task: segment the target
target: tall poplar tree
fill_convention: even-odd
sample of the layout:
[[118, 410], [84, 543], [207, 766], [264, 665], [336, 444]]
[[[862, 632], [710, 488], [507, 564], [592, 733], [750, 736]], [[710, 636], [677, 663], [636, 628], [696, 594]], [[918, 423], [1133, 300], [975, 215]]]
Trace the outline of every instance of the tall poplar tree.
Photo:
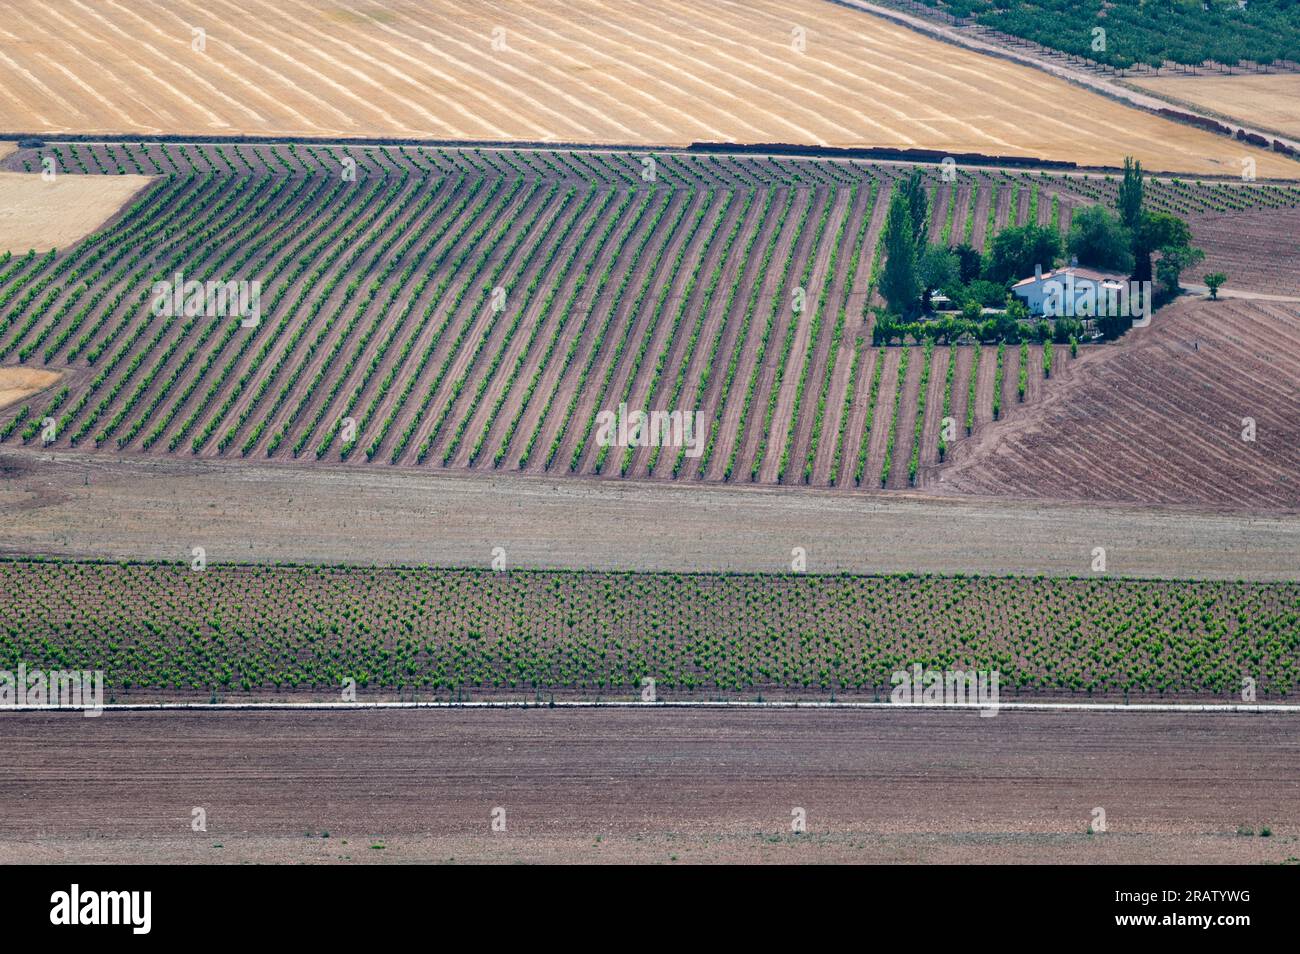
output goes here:
[[905, 320], [912, 320], [919, 312], [920, 281], [918, 274], [918, 255], [913, 229], [913, 218], [906, 187], [895, 192], [891, 199], [885, 226], [884, 244], [886, 259], [881, 277], [880, 290], [891, 312], [900, 315]]

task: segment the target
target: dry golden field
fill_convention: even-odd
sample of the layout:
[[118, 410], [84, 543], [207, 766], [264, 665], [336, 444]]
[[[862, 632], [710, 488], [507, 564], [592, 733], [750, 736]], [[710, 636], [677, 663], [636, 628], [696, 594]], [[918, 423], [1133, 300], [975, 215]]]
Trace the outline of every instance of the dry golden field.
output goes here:
[[1156, 94], [1203, 108], [1240, 121], [1293, 137], [1300, 137], [1300, 73], [1223, 76], [1193, 76], [1161, 77], [1135, 81], [1135, 85]]
[[21, 400], [46, 388], [57, 382], [61, 376], [61, 372], [21, 367], [5, 366], [0, 368], [0, 408], [6, 407], [15, 402]]
[[[818, 0], [723, 0], [714, 4], [681, 0], [539, 0], [531, 3], [448, 0], [435, 4], [404, 0], [348, 6], [316, 0], [145, 0], [139, 3], [70, 1], [37, 11], [16, 0], [2, 0], [0, 64], [7, 77], [0, 98], [0, 129], [28, 132], [155, 133], [432, 137], [436, 138], [681, 144], [701, 140], [932, 148], [1116, 165], [1129, 153], [1152, 169], [1202, 174], [1239, 172], [1243, 147], [1223, 138], [1133, 110], [1036, 70], [942, 43], [878, 18]], [[1259, 150], [1259, 175], [1294, 177], [1296, 164]]]
[[58, 175], [48, 182], [38, 174], [0, 172], [0, 252], [46, 251], [51, 248], [66, 248], [99, 227], [151, 181], [148, 177], [134, 175], [112, 176]]

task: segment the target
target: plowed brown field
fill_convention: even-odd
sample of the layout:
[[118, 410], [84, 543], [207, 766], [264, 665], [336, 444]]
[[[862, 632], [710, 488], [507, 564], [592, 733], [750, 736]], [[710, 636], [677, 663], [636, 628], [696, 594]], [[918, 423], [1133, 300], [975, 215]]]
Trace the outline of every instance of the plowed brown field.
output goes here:
[[1185, 278], [1188, 282], [1200, 284], [1205, 273], [1222, 272], [1228, 277], [1225, 287], [1266, 294], [1300, 297], [1300, 209], [1277, 209], [1231, 212], [1196, 216], [1190, 220], [1194, 241], [1206, 251], [1206, 260]]
[[[1148, 328], [1133, 330], [1121, 344], [1092, 349], [1065, 383], [1049, 391], [1046, 400], [1011, 413], [1005, 427], [987, 429], [973, 441], [956, 445], [953, 467], [939, 474], [929, 487], [943, 491], [1023, 497], [1191, 505], [1252, 512], [1300, 510], [1300, 316], [1300, 306], [1261, 301], [1184, 301], [1159, 313]], [[1249, 418], [1255, 423], [1254, 439], [1244, 439]]]
[[[7, 770], [0, 778], [0, 862], [542, 862], [869, 861], [880, 862], [1279, 862], [1298, 855], [1300, 754], [1291, 716], [1004, 712], [986, 720], [973, 712], [632, 710], [121, 713], [88, 720], [77, 714], [2, 714]], [[1107, 832], [1085, 835], [1096, 807], [1105, 808]], [[792, 809], [806, 811], [807, 834], [791, 834]], [[191, 831], [192, 807], [205, 808], [207, 832]], [[1272, 828], [1270, 838], [1236, 835], [1239, 826]], [[505, 831], [490, 830], [495, 808], [504, 808]]]

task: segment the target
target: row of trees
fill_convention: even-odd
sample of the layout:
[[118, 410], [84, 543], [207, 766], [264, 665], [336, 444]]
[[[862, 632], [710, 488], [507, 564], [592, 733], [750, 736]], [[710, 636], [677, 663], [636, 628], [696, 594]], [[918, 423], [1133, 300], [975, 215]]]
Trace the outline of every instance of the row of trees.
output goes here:
[[1300, 61], [1300, 4], [1293, 0], [1101, 0], [921, 0], [960, 18], [972, 17], [981, 24], [1065, 52], [1122, 69], [1143, 63], [1157, 68], [1167, 61], [1194, 66], [1210, 61], [1232, 66], [1244, 60], [1267, 64], [1281, 60]]
[[1077, 319], [1062, 317], [1050, 321], [1042, 319], [1033, 322], [1027, 307], [1017, 299], [1010, 303], [1005, 311], [977, 318], [948, 315], [930, 320], [904, 321], [890, 315], [879, 315], [872, 330], [873, 346], [908, 343], [909, 338], [916, 342], [956, 343], [965, 338], [985, 344], [1030, 342], [1040, 344], [1051, 342], [1065, 344], [1082, 336], [1083, 330], [1082, 322]]

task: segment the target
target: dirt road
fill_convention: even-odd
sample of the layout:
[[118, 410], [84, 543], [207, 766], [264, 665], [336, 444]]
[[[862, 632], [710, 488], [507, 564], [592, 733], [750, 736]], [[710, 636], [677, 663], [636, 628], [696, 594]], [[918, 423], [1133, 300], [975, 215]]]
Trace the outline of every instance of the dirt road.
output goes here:
[[0, 555], [190, 560], [194, 546], [204, 546], [208, 563], [273, 561], [488, 566], [495, 546], [504, 548], [507, 567], [720, 571], [788, 571], [793, 547], [805, 548], [809, 571], [1089, 575], [1096, 547], [1105, 547], [1108, 574], [1153, 577], [1291, 580], [1300, 575], [1300, 517], [1243, 516], [1141, 506], [1081, 505], [823, 491], [801, 488], [739, 486], [706, 487], [644, 482], [450, 474], [436, 469], [299, 466], [8, 451], [0, 453]]
[[[563, 709], [330, 712], [111, 713], [94, 720], [64, 713], [0, 714], [0, 753], [8, 769], [0, 778], [0, 861], [525, 861], [824, 861], [1276, 862], [1300, 854], [1300, 745], [1290, 716], [1005, 712], [986, 720], [973, 712], [757, 710], [569, 710]], [[1106, 833], [1085, 834], [1098, 809], [1105, 812]], [[793, 810], [804, 809], [808, 833], [792, 834]], [[1238, 826], [1271, 829], [1270, 837], [1237, 835]], [[203, 809], [207, 832], [192, 830], [195, 808]], [[505, 831], [492, 831], [493, 810], [503, 810]]]
[[[1241, 289], [1221, 288], [1218, 293], [1219, 299], [1230, 299], [1234, 298], [1251, 300], [1290, 303], [1300, 302], [1300, 297], [1294, 296], [1270, 294]], [[1183, 290], [1196, 295], [1208, 297], [1210, 289], [1206, 285], [1191, 283], [1182, 283]]]

